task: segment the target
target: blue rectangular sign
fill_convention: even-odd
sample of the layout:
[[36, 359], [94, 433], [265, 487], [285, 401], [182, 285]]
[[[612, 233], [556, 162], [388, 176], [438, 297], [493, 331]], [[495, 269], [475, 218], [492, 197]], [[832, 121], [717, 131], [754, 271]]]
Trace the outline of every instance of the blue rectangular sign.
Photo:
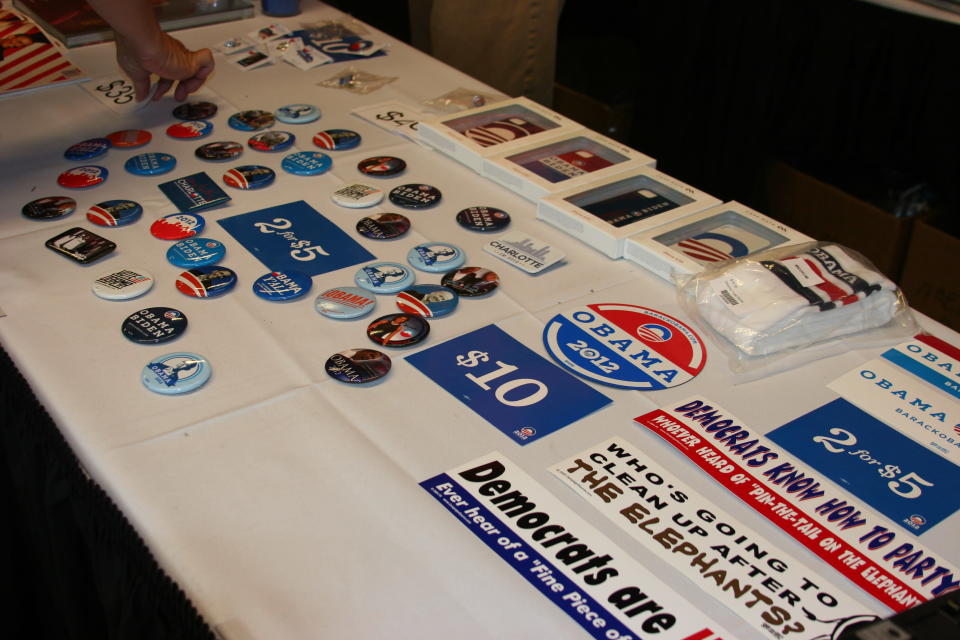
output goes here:
[[303, 201], [299, 201], [218, 220], [219, 224], [267, 267], [272, 271], [299, 271], [312, 276], [371, 261], [376, 258], [335, 224]]
[[922, 533], [953, 513], [958, 507], [958, 494], [956, 488], [960, 473], [957, 466], [914, 442], [844, 399], [837, 399], [778, 428], [768, 434], [769, 438], [885, 515], [912, 532]]
[[407, 361], [518, 444], [526, 444], [555, 431], [610, 403], [610, 399], [548, 361], [494, 325], [490, 325], [407, 357]]

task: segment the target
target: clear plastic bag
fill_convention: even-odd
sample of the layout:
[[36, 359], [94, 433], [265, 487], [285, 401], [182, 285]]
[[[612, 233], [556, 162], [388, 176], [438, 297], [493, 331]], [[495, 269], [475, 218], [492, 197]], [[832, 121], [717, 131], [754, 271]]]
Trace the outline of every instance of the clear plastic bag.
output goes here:
[[434, 98], [423, 101], [423, 105], [431, 110], [443, 113], [452, 113], [507, 99], [506, 95], [462, 88], [458, 88]]
[[318, 86], [346, 90], [360, 94], [368, 94], [396, 80], [398, 77], [391, 77], [381, 76], [363, 71], [351, 66], [318, 83]]

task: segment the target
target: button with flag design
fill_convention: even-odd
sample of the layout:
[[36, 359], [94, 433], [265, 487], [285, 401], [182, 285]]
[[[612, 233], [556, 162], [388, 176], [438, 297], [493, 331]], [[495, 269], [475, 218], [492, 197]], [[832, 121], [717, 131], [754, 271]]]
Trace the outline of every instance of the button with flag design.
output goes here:
[[233, 289], [237, 282], [237, 275], [232, 269], [218, 265], [207, 266], [191, 268], [181, 273], [176, 280], [176, 289], [189, 296], [199, 298], [210, 298], [222, 295]]
[[295, 136], [291, 132], [272, 130], [258, 133], [248, 139], [248, 146], [254, 150], [266, 152], [276, 152], [283, 151], [291, 147], [295, 141]]
[[313, 141], [315, 145], [323, 149], [332, 150], [345, 150], [354, 148], [358, 146], [363, 138], [355, 131], [343, 129], [330, 129], [319, 132], [314, 136]]
[[102, 226], [122, 226], [130, 224], [138, 220], [143, 212], [142, 206], [137, 202], [130, 200], [110, 200], [93, 205], [86, 213], [86, 218], [95, 224]]
[[262, 188], [271, 184], [274, 180], [276, 176], [275, 172], [269, 167], [258, 165], [243, 165], [229, 170], [223, 176], [223, 180], [227, 185], [240, 189], [249, 190]]
[[441, 317], [449, 314], [457, 308], [459, 301], [459, 295], [450, 288], [433, 284], [417, 284], [398, 293], [395, 299], [396, 304], [402, 311], [426, 317]]

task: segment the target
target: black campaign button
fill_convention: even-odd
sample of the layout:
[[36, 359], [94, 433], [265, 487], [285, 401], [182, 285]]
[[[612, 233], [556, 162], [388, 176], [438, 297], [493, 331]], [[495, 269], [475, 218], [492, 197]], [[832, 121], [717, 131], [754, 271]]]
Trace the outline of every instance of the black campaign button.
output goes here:
[[237, 157], [243, 152], [244, 148], [240, 143], [229, 141], [217, 141], [202, 145], [196, 149], [195, 154], [199, 159], [219, 161], [232, 159]]
[[73, 198], [62, 196], [52, 196], [37, 199], [30, 202], [22, 207], [22, 214], [27, 217], [33, 219], [54, 219], [63, 217], [73, 213], [76, 209], [77, 203]]
[[414, 345], [422, 341], [428, 336], [430, 329], [429, 323], [421, 316], [410, 313], [395, 313], [382, 316], [372, 321], [367, 328], [367, 335], [376, 344], [387, 347], [402, 347]]
[[384, 177], [398, 174], [405, 170], [406, 166], [406, 162], [400, 158], [392, 156], [374, 156], [360, 161], [357, 166], [358, 170], [364, 174], [379, 177]]
[[121, 329], [123, 335], [135, 343], [144, 344], [159, 344], [168, 342], [178, 337], [186, 331], [188, 322], [186, 316], [181, 312], [175, 309], [167, 307], [152, 307], [137, 311], [130, 315], [123, 321]]
[[181, 120], [206, 120], [216, 115], [218, 108], [216, 104], [205, 101], [198, 101], [200, 102], [184, 103], [179, 105], [172, 110], [172, 115]]
[[410, 220], [404, 215], [397, 213], [383, 213], [367, 216], [360, 219], [356, 225], [357, 232], [366, 237], [379, 240], [397, 238], [408, 232], [411, 227]]
[[452, 289], [462, 296], [467, 297], [477, 297], [487, 295], [499, 286], [500, 281], [497, 273], [485, 268], [469, 266], [453, 270], [445, 274], [441, 280], [441, 284]]
[[465, 228], [475, 231], [485, 232], [501, 230], [510, 223], [510, 216], [506, 212], [496, 208], [483, 206], [475, 206], [461, 210], [456, 216], [457, 222]]
[[438, 203], [442, 196], [440, 190], [430, 185], [422, 184], [405, 184], [394, 188], [390, 191], [389, 196], [390, 201], [398, 206], [413, 209], [420, 209], [430, 207]]
[[325, 364], [325, 371], [332, 377], [343, 382], [354, 384], [361, 384], [373, 382], [382, 378], [389, 372], [392, 363], [388, 355], [376, 350], [363, 348], [340, 351], [329, 357]]

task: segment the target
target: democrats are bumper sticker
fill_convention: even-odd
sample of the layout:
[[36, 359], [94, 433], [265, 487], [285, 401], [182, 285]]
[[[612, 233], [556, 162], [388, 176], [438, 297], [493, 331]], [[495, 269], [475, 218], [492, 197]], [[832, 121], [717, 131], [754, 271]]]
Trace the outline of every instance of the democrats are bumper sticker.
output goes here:
[[490, 325], [407, 357], [407, 361], [517, 443], [526, 444], [557, 430], [608, 404], [611, 400], [552, 364], [494, 325]]
[[303, 201], [299, 201], [226, 218], [217, 222], [271, 271], [297, 271], [313, 276], [369, 261], [376, 258], [332, 222]]
[[643, 390], [658, 390], [683, 384], [698, 374], [706, 363], [706, 351], [702, 340], [691, 328], [672, 317], [651, 309], [622, 303], [603, 303], [582, 306], [554, 316], [545, 326], [543, 337], [546, 348], [557, 361], [575, 373], [592, 381], [616, 387]]

